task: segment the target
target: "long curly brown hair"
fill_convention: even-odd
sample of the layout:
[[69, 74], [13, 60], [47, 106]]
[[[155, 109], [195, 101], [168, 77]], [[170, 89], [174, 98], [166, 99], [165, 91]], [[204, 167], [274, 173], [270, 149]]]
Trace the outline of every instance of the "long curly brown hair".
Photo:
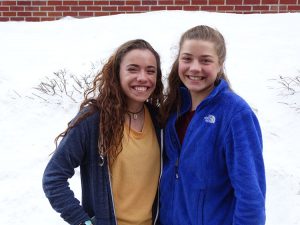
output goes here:
[[122, 142], [125, 118], [127, 106], [126, 97], [120, 85], [120, 65], [122, 60], [127, 53], [135, 49], [148, 50], [155, 56], [157, 65], [157, 75], [156, 88], [147, 100], [148, 103], [157, 108], [162, 104], [163, 98], [163, 90], [162, 75], [160, 63], [160, 56], [147, 41], [140, 39], [135, 39], [127, 42], [121, 45], [112, 55], [102, 69], [93, 80], [92, 87], [87, 90], [84, 95], [84, 99], [80, 106], [80, 112], [82, 112], [75, 120], [69, 123], [67, 129], [56, 137], [55, 140], [56, 146], [59, 139], [63, 137], [75, 126], [81, 121], [90, 115], [98, 111], [100, 115], [99, 128], [99, 136], [98, 140], [102, 140], [102, 142], [98, 144], [98, 148], [99, 154], [108, 156], [112, 162], [122, 150]]
[[[165, 96], [165, 100], [161, 108], [161, 112], [163, 112], [162, 117], [162, 122], [165, 123], [171, 113], [175, 112], [179, 112], [181, 105], [181, 99], [179, 91], [180, 87], [184, 85], [181, 81], [178, 73], [179, 59], [180, 52], [184, 41], [189, 40], [199, 40], [208, 41], [214, 43], [220, 65], [224, 64], [226, 56], [226, 47], [224, 38], [220, 32], [208, 26], [203, 25], [199, 25], [192, 28], [183, 33], [180, 39], [179, 46], [179, 51], [175, 61], [174, 62], [168, 77], [168, 86], [166, 90]], [[223, 67], [219, 73], [215, 82], [215, 85], [222, 79], [226, 80], [229, 85], [229, 81], [227, 77], [224, 72]]]

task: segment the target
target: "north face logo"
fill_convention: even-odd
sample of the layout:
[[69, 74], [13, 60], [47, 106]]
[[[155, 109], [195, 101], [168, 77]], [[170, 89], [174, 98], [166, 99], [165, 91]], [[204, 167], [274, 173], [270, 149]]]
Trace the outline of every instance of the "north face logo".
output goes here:
[[204, 120], [205, 122], [214, 124], [216, 120], [215, 116], [213, 115], [209, 115], [205, 117], [204, 116]]

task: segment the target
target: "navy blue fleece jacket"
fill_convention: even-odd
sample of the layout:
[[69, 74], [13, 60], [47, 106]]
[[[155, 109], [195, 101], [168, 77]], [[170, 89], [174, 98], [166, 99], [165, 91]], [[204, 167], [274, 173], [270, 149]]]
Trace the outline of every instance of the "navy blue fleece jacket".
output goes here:
[[[96, 112], [83, 120], [68, 132], [62, 140], [54, 154], [51, 158], [44, 172], [43, 179], [43, 189], [52, 206], [68, 224], [76, 225], [89, 219], [94, 217], [96, 221], [95, 225], [116, 225], [116, 221], [113, 202], [108, 166], [106, 157], [103, 166], [99, 166], [100, 160], [98, 152], [98, 139], [99, 133], [98, 129], [100, 112]], [[70, 188], [68, 181], [74, 174], [76, 167], [80, 167], [82, 192], [82, 199], [81, 204], [74, 194]], [[156, 118], [156, 110], [148, 104], [146, 104], [149, 110], [156, 132], [159, 145], [160, 143], [160, 130]], [[156, 198], [153, 208], [153, 220], [156, 220], [157, 206], [158, 202]]]

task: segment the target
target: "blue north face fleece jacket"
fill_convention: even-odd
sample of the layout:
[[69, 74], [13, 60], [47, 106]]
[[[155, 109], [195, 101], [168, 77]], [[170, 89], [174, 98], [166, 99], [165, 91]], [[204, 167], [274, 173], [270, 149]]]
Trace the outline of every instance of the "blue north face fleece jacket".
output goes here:
[[257, 118], [249, 106], [244, 100], [229, 89], [226, 81], [222, 80], [206, 99], [199, 104], [187, 129], [182, 145], [180, 143], [175, 127], [176, 119], [191, 108], [191, 98], [187, 89], [182, 86], [181, 95], [183, 104], [178, 116], [176, 112], [170, 116], [165, 129], [164, 146], [164, 166], [160, 186], [160, 224], [168, 225], [265, 225], [265, 194], [266, 190], [265, 175], [262, 151], [262, 136]]

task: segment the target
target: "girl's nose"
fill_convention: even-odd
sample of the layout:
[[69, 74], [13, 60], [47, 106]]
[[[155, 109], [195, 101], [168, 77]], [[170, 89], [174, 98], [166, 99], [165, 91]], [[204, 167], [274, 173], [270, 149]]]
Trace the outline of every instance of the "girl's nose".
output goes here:
[[146, 81], [146, 72], [144, 71], [140, 71], [137, 76], [137, 81], [141, 82]]
[[193, 61], [190, 66], [190, 70], [193, 71], [201, 71], [201, 65], [197, 60], [193, 60]]

